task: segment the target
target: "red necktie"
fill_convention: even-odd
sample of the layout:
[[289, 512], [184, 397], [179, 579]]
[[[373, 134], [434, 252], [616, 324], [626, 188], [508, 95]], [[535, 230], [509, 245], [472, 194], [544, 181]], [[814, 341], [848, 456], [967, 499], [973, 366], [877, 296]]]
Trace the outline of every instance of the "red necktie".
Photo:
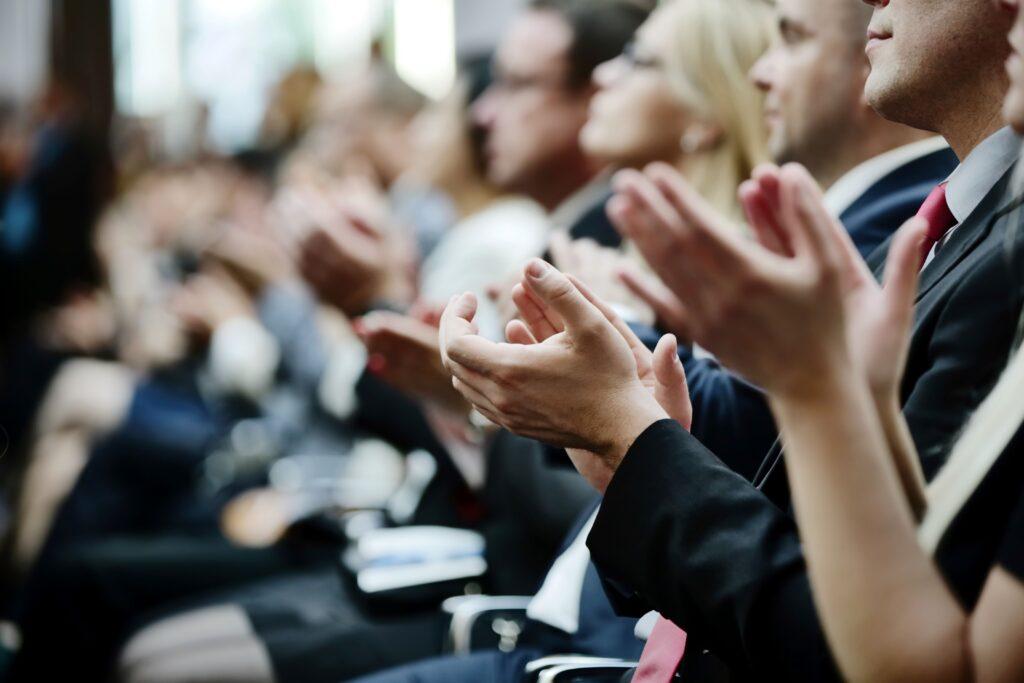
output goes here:
[[923, 266], [929, 254], [935, 246], [942, 240], [952, 227], [956, 225], [957, 221], [948, 206], [946, 199], [946, 183], [942, 183], [931, 192], [917, 213], [917, 217], [925, 218], [928, 223], [928, 228], [921, 246], [921, 266]]
[[683, 658], [687, 636], [685, 632], [669, 620], [659, 616], [643, 650], [639, 664], [632, 679], [632, 683], [670, 683]]

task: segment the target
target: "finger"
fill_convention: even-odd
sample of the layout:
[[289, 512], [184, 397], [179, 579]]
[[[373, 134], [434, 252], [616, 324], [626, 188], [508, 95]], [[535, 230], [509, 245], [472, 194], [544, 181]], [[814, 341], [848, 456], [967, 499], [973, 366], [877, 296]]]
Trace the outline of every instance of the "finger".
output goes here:
[[475, 296], [471, 293], [467, 293], [452, 297], [442, 314], [441, 323], [439, 327], [439, 344], [443, 364], [450, 372], [448, 349], [451, 343], [462, 336], [473, 335], [478, 331], [476, 325], [472, 322], [476, 312], [477, 304]]
[[780, 172], [780, 215], [792, 242], [795, 255], [813, 258], [818, 263], [832, 263], [833, 250], [830, 241], [829, 229], [821, 224], [813, 201], [803, 186], [803, 177], [800, 171], [801, 167], [795, 164], [787, 164]]
[[664, 239], [669, 235], [685, 233], [688, 229], [679, 213], [662, 193], [652, 178], [633, 170], [617, 173], [623, 193], [629, 196], [639, 210], [639, 216], [646, 216], [648, 220], [638, 222], [639, 232]]
[[512, 298], [522, 320], [529, 328], [533, 336], [539, 341], [543, 341], [562, 331], [563, 325], [561, 319], [556, 317], [553, 311], [546, 311], [544, 305], [540, 303], [537, 295], [533, 295], [525, 285], [521, 283], [515, 286], [512, 291]]
[[[741, 259], [743, 241], [737, 230], [713, 209], [675, 169], [663, 162], [649, 165], [646, 173], [653, 180], [656, 187], [694, 235], [701, 238], [694, 243], [694, 249], [699, 249], [704, 258], [694, 260], [696, 264], [714, 267], [719, 272], [735, 268]], [[706, 275], [715, 276], [716, 272], [712, 271]]]
[[753, 171], [751, 177], [758, 185], [768, 205], [774, 212], [778, 212], [781, 200], [780, 195], [780, 169], [777, 165], [771, 164], [759, 164]]
[[782, 238], [783, 232], [777, 222], [775, 214], [771, 208], [758, 183], [752, 179], [741, 184], [738, 193], [739, 200], [749, 223], [755, 234], [759, 243], [767, 249], [779, 255], [792, 255]]
[[900, 230], [895, 237], [887, 259], [884, 280], [884, 290], [886, 294], [886, 302], [895, 324], [908, 325], [913, 313], [914, 302], [916, 297], [920, 270], [920, 249], [928, 227], [927, 220], [916, 217], [908, 221]]
[[823, 194], [817, 183], [806, 169], [798, 165], [795, 170], [803, 189], [804, 201], [816, 217], [816, 222], [826, 228], [832, 238], [829, 242], [834, 256], [838, 258], [848, 285], [860, 280], [873, 279], [874, 277], [846, 229], [840, 221], [830, 213], [826, 207]]
[[499, 414], [491, 401], [483, 394], [457, 377], [453, 376], [452, 381], [453, 388], [463, 396], [473, 407], [490, 420], [496, 424], [501, 424]]
[[606, 213], [613, 226], [619, 234], [630, 239], [637, 228], [635, 225], [636, 219], [632, 200], [626, 194], [615, 194], [607, 201], [605, 209]]
[[569, 274], [568, 278], [571, 282], [589, 302], [593, 304], [609, 323], [611, 323], [619, 333], [628, 343], [632, 347], [643, 346], [643, 344], [633, 331], [614, 310], [613, 308], [594, 294], [587, 285], [574, 276]]
[[586, 333], [601, 329], [605, 319], [601, 312], [581, 294], [580, 290], [564, 275], [556, 269], [540, 259], [532, 259], [525, 269], [525, 276], [531, 290], [538, 295], [542, 303], [557, 313], [565, 323], [565, 329], [571, 333]]
[[537, 340], [523, 321], [515, 319], [506, 324], [506, 337], [509, 342], [513, 344], [526, 345], [538, 344]]
[[654, 310], [657, 319], [672, 332], [682, 336], [687, 339], [692, 339], [692, 333], [685, 305], [659, 280], [653, 277], [648, 277], [633, 269], [623, 269], [619, 271], [620, 279], [629, 290]]
[[456, 366], [460, 366], [486, 378], [495, 378], [501, 375], [504, 368], [515, 363], [518, 356], [516, 352], [524, 347], [516, 345], [504, 344], [498, 344], [477, 335], [463, 335], [453, 339], [448, 339], [447, 354], [451, 364], [449, 371], [455, 374]]
[[692, 409], [684, 370], [678, 355], [677, 339], [669, 333], [660, 339], [654, 351], [652, 364], [656, 381], [655, 388], [655, 398], [666, 412], [688, 430], [692, 420]]

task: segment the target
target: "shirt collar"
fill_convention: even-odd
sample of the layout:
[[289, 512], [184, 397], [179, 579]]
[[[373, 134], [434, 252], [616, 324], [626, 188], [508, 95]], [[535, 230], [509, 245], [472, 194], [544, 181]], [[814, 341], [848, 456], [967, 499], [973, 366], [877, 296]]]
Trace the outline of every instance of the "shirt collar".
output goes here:
[[990, 190], [1009, 169], [1019, 156], [1021, 149], [1021, 140], [1010, 127], [1004, 127], [981, 142], [953, 172], [947, 180], [946, 200], [951, 212], [959, 224], [965, 221], [981, 203]]
[[933, 137], [895, 148], [872, 158], [856, 166], [838, 179], [825, 193], [825, 204], [832, 214], [838, 217], [846, 211], [874, 185], [894, 171], [910, 162], [948, 147], [946, 141], [941, 137]]
[[550, 224], [557, 229], [570, 229], [588, 211], [594, 207], [602, 197], [611, 192], [610, 177], [603, 173], [595, 179], [581, 188], [571, 195], [550, 213]]

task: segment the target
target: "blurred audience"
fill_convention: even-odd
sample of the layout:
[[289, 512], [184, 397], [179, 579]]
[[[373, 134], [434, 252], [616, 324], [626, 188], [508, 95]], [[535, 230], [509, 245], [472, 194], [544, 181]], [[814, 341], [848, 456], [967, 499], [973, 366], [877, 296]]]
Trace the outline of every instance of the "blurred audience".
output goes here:
[[494, 54], [461, 59], [453, 90], [432, 101], [404, 82], [377, 43], [369, 64], [333, 82], [298, 64], [270, 91], [256, 145], [229, 158], [195, 145], [187, 158], [164, 158], [148, 121], [120, 121], [111, 151], [95, 144], [68, 89], [55, 82], [31, 109], [0, 103], [0, 255], [6, 296], [0, 335], [0, 527], [4, 534], [0, 675], [15, 681], [429, 681], [1016, 680], [1022, 678], [1020, 512], [1021, 247], [1022, 13], [1017, 0], [902, 0], [530, 0], [506, 27]]

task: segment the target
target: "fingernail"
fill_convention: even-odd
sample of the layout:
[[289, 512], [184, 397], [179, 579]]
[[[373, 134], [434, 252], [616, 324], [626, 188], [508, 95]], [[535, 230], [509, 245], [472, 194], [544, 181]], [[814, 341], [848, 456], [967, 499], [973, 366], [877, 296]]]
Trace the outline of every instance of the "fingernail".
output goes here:
[[541, 279], [548, 272], [550, 268], [547, 263], [539, 259], [533, 259], [530, 263], [527, 269], [527, 274], [534, 279]]
[[373, 374], [380, 374], [386, 368], [386, 359], [380, 354], [375, 354], [370, 355], [367, 361], [367, 370]]

